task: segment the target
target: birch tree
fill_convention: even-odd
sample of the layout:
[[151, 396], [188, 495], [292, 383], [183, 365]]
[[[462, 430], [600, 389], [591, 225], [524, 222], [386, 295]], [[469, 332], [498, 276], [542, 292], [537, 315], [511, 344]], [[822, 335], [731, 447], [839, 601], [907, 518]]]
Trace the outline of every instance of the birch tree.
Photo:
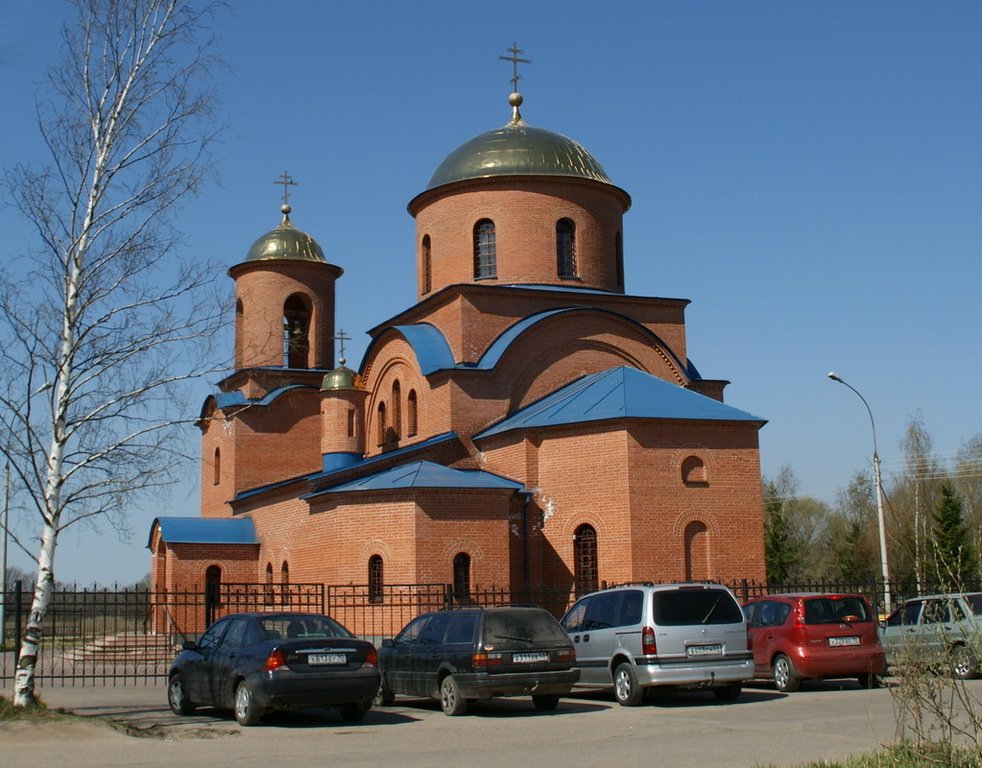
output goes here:
[[221, 302], [212, 294], [214, 270], [197, 255], [182, 263], [182, 242], [174, 226], [177, 203], [196, 192], [211, 171], [208, 150], [216, 132], [209, 72], [221, 64], [210, 31], [218, 8], [211, 4], [199, 7], [186, 0], [75, 0], [76, 19], [63, 29], [62, 61], [50, 70], [36, 101], [37, 123], [48, 155], [44, 166], [21, 165], [4, 172], [6, 194], [32, 227], [36, 247], [13, 263], [22, 279], [6, 284], [0, 297], [1, 448], [11, 462], [20, 503], [29, 510], [37, 533], [14, 540], [37, 561], [33, 602], [18, 654], [14, 698], [19, 707], [35, 703], [35, 669], [54, 581], [56, 546], [68, 526], [101, 520], [123, 529], [128, 508], [176, 479], [185, 458], [182, 418], [189, 414], [179, 404], [188, 382], [214, 367], [206, 342], [221, 321]]

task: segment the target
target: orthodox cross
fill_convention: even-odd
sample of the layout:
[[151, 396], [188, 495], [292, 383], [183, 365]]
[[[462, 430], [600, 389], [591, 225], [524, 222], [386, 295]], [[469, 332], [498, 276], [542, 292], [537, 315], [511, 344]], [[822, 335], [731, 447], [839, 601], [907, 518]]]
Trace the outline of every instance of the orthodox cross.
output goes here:
[[339, 359], [339, 363], [343, 365], [345, 361], [344, 352], [344, 341], [352, 339], [341, 328], [334, 338], [339, 341], [340, 350]]
[[518, 72], [517, 67], [519, 63], [523, 63], [532, 64], [532, 59], [519, 58], [519, 54], [525, 53], [525, 51], [517, 48], [517, 43], [513, 42], [512, 47], [505, 49], [510, 52], [511, 56], [498, 55], [499, 60], [511, 61], [513, 65], [512, 89], [517, 92], [518, 88], [518, 80], [522, 79]]
[[273, 182], [275, 184], [281, 184], [283, 187], [283, 199], [284, 205], [289, 205], [289, 193], [288, 186], [296, 186], [299, 184], [293, 180], [285, 170], [281, 177]]

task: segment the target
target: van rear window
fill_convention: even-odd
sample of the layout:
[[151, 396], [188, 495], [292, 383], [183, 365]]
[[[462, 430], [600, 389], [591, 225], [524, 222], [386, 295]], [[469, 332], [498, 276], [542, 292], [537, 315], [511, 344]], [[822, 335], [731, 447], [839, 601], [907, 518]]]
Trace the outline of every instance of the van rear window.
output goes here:
[[668, 626], [741, 623], [744, 619], [741, 608], [729, 592], [721, 589], [700, 588], [658, 591], [653, 593], [653, 612], [655, 620], [658, 625]]

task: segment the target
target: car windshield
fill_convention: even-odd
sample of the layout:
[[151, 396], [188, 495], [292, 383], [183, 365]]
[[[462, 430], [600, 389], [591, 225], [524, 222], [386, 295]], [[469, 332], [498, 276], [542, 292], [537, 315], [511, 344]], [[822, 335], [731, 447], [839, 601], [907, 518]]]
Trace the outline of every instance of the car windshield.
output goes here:
[[568, 638], [556, 620], [545, 611], [529, 610], [519, 611], [491, 611], [486, 614], [484, 630], [484, 642], [490, 644], [506, 642], [547, 643], [568, 643]]
[[303, 614], [294, 615], [278, 615], [260, 619], [260, 625], [266, 639], [304, 639], [327, 638], [350, 638], [355, 637], [349, 631], [339, 624], [326, 616]]
[[718, 624], [741, 623], [744, 619], [741, 608], [731, 594], [727, 590], [698, 587], [656, 591], [653, 595], [653, 610], [656, 623], [665, 626], [676, 626], [700, 624]]
[[865, 621], [871, 620], [865, 603], [862, 599], [852, 596], [824, 596], [804, 600], [804, 615], [806, 624], [814, 624]]

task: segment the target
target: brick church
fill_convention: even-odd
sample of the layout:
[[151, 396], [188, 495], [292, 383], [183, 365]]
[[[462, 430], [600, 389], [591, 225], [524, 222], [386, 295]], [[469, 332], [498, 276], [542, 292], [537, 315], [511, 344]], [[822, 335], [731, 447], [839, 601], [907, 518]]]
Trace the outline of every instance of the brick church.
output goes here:
[[312, 237], [294, 226], [285, 203], [280, 224], [259, 238], [229, 272], [235, 292], [234, 368], [201, 407], [200, 518], [160, 517], [152, 523], [149, 540], [154, 588], [171, 591], [218, 583], [363, 585], [370, 595], [380, 595], [387, 585], [451, 584], [458, 595], [481, 587], [590, 590], [605, 582], [764, 578], [758, 432], [765, 420], [723, 403], [724, 380], [702, 378], [688, 355], [685, 324], [686, 299], [632, 296], [624, 282], [623, 218], [632, 201], [585, 148], [564, 135], [529, 125], [520, 113], [522, 96], [512, 92], [508, 123], [469, 140], [448, 154], [407, 209], [415, 221], [416, 302], [369, 331], [371, 340], [357, 371], [335, 360], [335, 284], [342, 274]]

